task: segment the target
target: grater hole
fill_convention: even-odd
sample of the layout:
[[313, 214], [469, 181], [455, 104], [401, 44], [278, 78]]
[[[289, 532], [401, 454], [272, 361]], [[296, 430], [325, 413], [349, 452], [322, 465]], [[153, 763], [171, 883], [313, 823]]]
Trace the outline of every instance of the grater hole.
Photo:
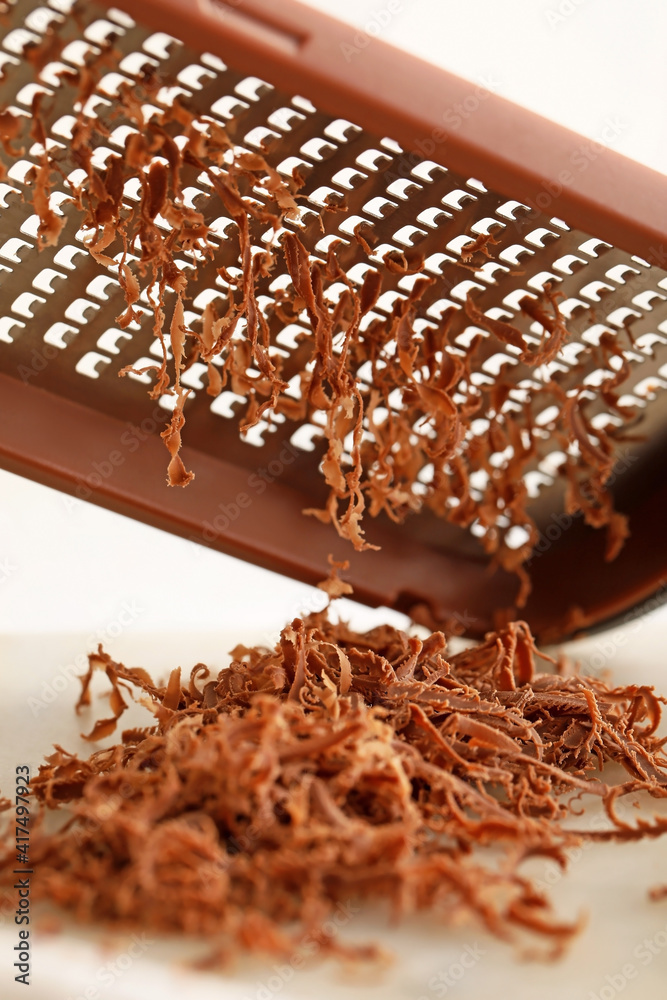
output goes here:
[[64, 46], [59, 56], [64, 62], [80, 68], [85, 66], [87, 62], [91, 61], [100, 52], [97, 48], [81, 39], [76, 39]]
[[35, 247], [30, 243], [17, 237], [12, 237], [3, 244], [0, 248], [0, 256], [7, 260], [17, 264], [20, 264], [28, 252]]
[[282, 132], [290, 132], [299, 124], [307, 119], [294, 108], [284, 106], [271, 113], [268, 117], [267, 122], [272, 128], [277, 129]]
[[393, 235], [392, 239], [406, 247], [411, 247], [417, 245], [427, 235], [426, 231], [412, 225], [407, 225], [396, 231]]
[[117, 72], [111, 72], [106, 74], [99, 82], [97, 86], [102, 93], [117, 97], [122, 86], [131, 87], [133, 80], [129, 77]]
[[471, 226], [471, 232], [477, 235], [487, 235], [493, 232], [494, 228], [500, 231], [504, 230], [506, 226], [498, 220], [488, 216], [487, 216], [475, 222]]
[[641, 313], [628, 307], [621, 307], [607, 314], [606, 320], [609, 325], [617, 327], [619, 329], [623, 329], [628, 322], [635, 318], [641, 318]]
[[587, 310], [589, 307], [587, 303], [580, 299], [572, 297], [562, 300], [559, 304], [559, 310], [567, 320], [571, 319], [578, 310]]
[[[448, 220], [452, 218], [451, 214], [445, 211], [438, 206], [436, 206], [425, 210], [417, 216], [417, 221], [432, 228], [436, 228], [441, 225], [446, 225]], [[393, 203], [387, 202], [388, 205], [396, 207]], [[386, 214], [389, 214], [394, 208], [390, 208]]]
[[51, 26], [56, 26], [64, 22], [64, 18], [56, 11], [44, 6], [40, 6], [35, 8], [27, 13], [24, 19], [24, 24], [29, 31], [33, 31], [40, 34], [46, 33]]
[[667, 382], [656, 375], [645, 378], [636, 384], [631, 392], [637, 397], [643, 400], [651, 400], [655, 399], [659, 392], [667, 387]]
[[114, 328], [109, 328], [97, 339], [97, 347], [109, 354], [119, 354], [121, 350], [119, 344], [123, 341], [131, 341], [132, 335], [125, 332]]
[[284, 176], [290, 178], [298, 174], [305, 178], [313, 171], [313, 165], [309, 163], [301, 157], [290, 155], [280, 162], [277, 167], [278, 172]]
[[601, 302], [603, 297], [607, 292], [614, 292], [614, 287], [605, 282], [597, 280], [584, 285], [580, 290], [580, 294], [594, 302]]
[[635, 345], [639, 350], [648, 355], [652, 356], [656, 356], [656, 352], [652, 348], [667, 344], [667, 338], [660, 336], [653, 332], [649, 332], [636, 338]]
[[398, 178], [388, 185], [386, 190], [388, 195], [393, 198], [397, 198], [403, 201], [406, 201], [413, 196], [418, 194], [424, 188], [407, 178]]
[[75, 367], [75, 371], [79, 374], [92, 379], [98, 379], [101, 373], [111, 360], [110, 358], [97, 352], [89, 351], [79, 359]]
[[232, 419], [238, 416], [242, 409], [246, 406], [246, 398], [226, 389], [216, 397], [210, 405], [211, 412], [226, 419]]
[[591, 238], [580, 244], [579, 249], [583, 252], [590, 256], [597, 258], [612, 248], [611, 244], [596, 238]]
[[11, 204], [18, 199], [20, 199], [20, 193], [17, 188], [11, 186], [3, 182], [0, 182], [0, 208], [5, 209], [10, 208]]
[[257, 126], [244, 136], [244, 142], [248, 145], [261, 151], [268, 150], [275, 144], [276, 140], [280, 139], [280, 134], [263, 126]]
[[87, 258], [87, 252], [82, 248], [70, 244], [66, 244], [60, 248], [54, 256], [54, 263], [60, 267], [70, 270], [76, 270], [76, 265], [74, 262], [76, 255], [82, 255]]
[[[445, 175], [448, 173], [447, 168], [433, 161], [425, 160], [412, 167], [411, 174], [415, 177], [428, 183], [432, 183], [437, 175]], [[394, 150], [394, 152], [400, 152], [400, 148]]]
[[568, 254], [559, 258], [553, 262], [552, 267], [563, 274], [571, 275], [585, 267], [587, 263], [584, 259], [573, 254]]
[[93, 280], [89, 282], [86, 288], [86, 294], [103, 301], [108, 301], [109, 297], [109, 289], [120, 289], [120, 284], [115, 278], [107, 274], [102, 274], [96, 276]]
[[505, 536], [504, 541], [508, 548], [512, 550], [518, 549], [527, 544], [530, 540], [530, 534], [526, 529], [518, 525], [512, 525], [507, 532]]
[[16, 181], [22, 184], [26, 184], [29, 176], [35, 169], [35, 164], [30, 161], [22, 159], [18, 159], [7, 172], [7, 176], [12, 180]]
[[183, 45], [178, 39], [164, 32], [156, 32], [144, 40], [142, 44], [143, 49], [157, 60], [161, 62], [168, 59], [173, 49], [179, 48]]
[[[168, 413], [172, 413], [176, 406], [177, 398], [174, 394], [164, 393], [158, 399], [158, 405]], [[193, 391], [191, 389], [185, 405], [188, 406], [194, 397]]]
[[462, 211], [465, 203], [469, 201], [474, 202], [478, 199], [470, 192], [461, 189], [457, 189], [450, 192], [442, 198], [442, 203], [457, 211]]
[[258, 77], [254, 76], [248, 76], [235, 85], [235, 91], [242, 97], [252, 102], [258, 102], [263, 97], [271, 93], [273, 89], [270, 84]]
[[21, 322], [13, 317], [5, 316], [0, 316], [0, 340], [11, 345], [19, 335], [21, 330], [25, 329], [25, 324]]
[[202, 90], [205, 84], [202, 81], [208, 82], [215, 79], [216, 74], [206, 67], [196, 63], [193, 63], [181, 70], [177, 76], [177, 80], [190, 90]]
[[5, 74], [5, 67], [15, 67], [21, 65], [21, 60], [14, 57], [0, 50], [0, 73], [4, 78]]
[[225, 73], [228, 67], [218, 56], [208, 52], [199, 54], [200, 61], [218, 73]]
[[100, 305], [82, 297], [78, 297], [72, 301], [66, 309], [64, 314], [67, 319], [82, 324], [89, 322], [93, 314], [100, 309]]
[[115, 41], [125, 33], [123, 29], [117, 24], [111, 21], [100, 18], [89, 24], [84, 31], [84, 37], [89, 41], [104, 48], [108, 46]]
[[374, 148], [370, 148], [361, 153], [356, 159], [355, 163], [364, 170], [368, 170], [372, 172], [377, 172], [387, 167], [392, 161], [391, 157], [385, 152]]
[[40, 305], [46, 303], [45, 299], [32, 292], [21, 292], [14, 301], [11, 306], [11, 310], [18, 315], [28, 319], [34, 319], [35, 311]]
[[276, 427], [263, 419], [242, 433], [241, 440], [246, 444], [258, 448], [265, 446], [266, 442], [264, 439], [265, 434], [275, 433]]
[[524, 204], [515, 200], [509, 200], [496, 208], [496, 214], [510, 221], [517, 221], [519, 213], [528, 215], [532, 214], [532, 210]]
[[628, 279], [626, 275], [638, 275], [642, 273], [639, 270], [626, 263], [618, 264], [606, 271], [606, 277], [614, 281], [619, 284], [625, 284]]
[[360, 186], [367, 179], [367, 175], [352, 167], [344, 167], [336, 172], [331, 179], [333, 183], [348, 190], [352, 190]]
[[363, 130], [353, 123], [345, 119], [339, 118], [331, 121], [324, 127], [324, 134], [335, 142], [344, 144], [353, 140], [355, 136], [363, 134]]
[[155, 98], [158, 106], [165, 108], [169, 108], [175, 104], [181, 97], [187, 98], [191, 97], [190, 91], [180, 85], [172, 84], [174, 85], [161, 87]]
[[22, 57], [27, 47], [37, 45], [41, 40], [38, 34], [25, 28], [16, 28], [9, 32], [3, 39], [2, 44], [6, 50], [14, 55]]
[[[71, 72], [71, 67], [60, 61], [55, 61], [46, 64], [39, 74], [38, 78], [40, 82], [51, 88], [55, 91], [62, 86], [62, 75]], [[54, 131], [53, 125], [50, 131]]]
[[18, 91], [15, 98], [18, 104], [21, 104], [28, 108], [31, 108], [35, 99], [40, 95], [53, 96], [53, 92], [41, 84], [37, 83], [28, 83]]
[[[170, 345], [166, 341], [163, 346], [158, 339], [152, 341], [149, 350], [151, 355], [161, 361], [166, 356], [170, 361], [173, 357]], [[142, 367], [144, 362], [135, 362], [135, 367]]]
[[554, 232], [543, 227], [535, 229], [524, 237], [525, 241], [532, 246], [543, 248], [552, 240], [556, 240], [560, 238], [560, 234]]
[[632, 303], [642, 309], [648, 311], [652, 311], [659, 303], [667, 300], [667, 296], [661, 294], [654, 290], [647, 290], [635, 296], [631, 299]]
[[323, 436], [321, 427], [306, 422], [299, 425], [290, 437], [290, 443], [295, 447], [304, 452], [314, 452], [316, 448]]
[[[144, 356], [134, 362], [132, 367], [137, 371], [128, 371], [125, 377], [133, 381], [146, 385], [152, 385], [152, 380], [150, 372], [156, 369], [155, 359]], [[148, 369], [148, 371], [142, 371], [142, 369]]]
[[43, 338], [44, 342], [63, 350], [72, 342], [79, 333], [78, 329], [59, 321], [50, 326], [45, 333]]
[[323, 161], [331, 158], [337, 151], [337, 147], [323, 138], [315, 137], [310, 139], [300, 147], [300, 153], [312, 160], [319, 161]]
[[498, 256], [499, 260], [511, 266], [518, 266], [520, 262], [520, 258], [524, 256], [534, 256], [535, 251], [520, 244], [513, 244], [513, 245], [501, 251]]
[[48, 0], [49, 6], [58, 12], [63, 14], [67, 14], [71, 13], [73, 7], [74, 7], [76, 0]]
[[57, 279], [64, 279], [67, 277], [60, 272], [52, 268], [44, 268], [33, 280], [32, 285], [38, 291], [54, 294], [56, 290], [53, 286], [53, 282]]
[[207, 384], [202, 381], [202, 376], [205, 376], [208, 370], [208, 366], [202, 362], [197, 362], [192, 365], [182, 374], [181, 379], [182, 384], [193, 389], [205, 389]]

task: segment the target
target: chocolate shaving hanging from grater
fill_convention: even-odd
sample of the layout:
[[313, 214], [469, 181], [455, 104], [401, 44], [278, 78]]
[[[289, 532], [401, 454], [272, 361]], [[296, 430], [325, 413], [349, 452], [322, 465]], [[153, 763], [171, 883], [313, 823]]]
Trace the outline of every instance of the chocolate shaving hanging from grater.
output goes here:
[[[57, 139], [49, 94], [37, 88], [29, 115], [5, 109], [0, 117], [5, 169], [28, 148], [39, 165], [23, 177], [38, 220], [37, 241], [42, 249], [58, 244], [66, 210], [79, 212], [83, 247], [118, 279], [126, 303], [116, 322], [122, 331], [151, 311], [160, 360], [122, 366], [121, 375], [149, 376], [151, 399], [171, 398], [172, 413], [164, 429], [169, 485], [188, 486], [197, 471], [184, 466], [180, 451], [192, 389], [181, 380], [196, 365], [206, 365], [205, 393], [214, 398], [227, 391], [246, 401], [238, 423], [242, 435], [260, 423], [311, 423], [327, 443], [320, 467], [329, 500], [306, 513], [330, 523], [359, 550], [369, 546], [362, 528], [366, 514], [401, 521], [425, 508], [475, 534], [495, 563], [520, 575], [519, 608], [531, 589], [525, 563], [539, 537], [524, 476], [556, 448], [564, 457], [554, 475], [563, 478], [565, 509], [608, 531], [607, 559], [617, 555], [629, 530], [624, 515], [614, 510], [607, 486], [619, 448], [639, 415], [618, 396], [631, 370], [624, 352], [633, 343], [629, 327], [584, 346], [565, 382], [551, 367], [571, 337], [572, 317], [562, 314], [556, 274], [516, 300], [513, 319], [498, 316], [483, 295], [509, 275], [515, 288], [522, 264], [508, 257], [517, 216], [487, 220], [487, 233], [471, 220], [454, 250], [443, 234], [442, 253], [428, 256], [438, 225], [484, 186], [474, 181], [445, 198], [427, 221], [424, 211], [402, 250], [380, 243], [383, 222], [393, 209], [381, 182], [379, 217], [342, 228], [353, 193], [321, 187], [322, 172], [303, 160], [287, 170], [279, 142], [274, 152], [269, 137], [252, 150], [235, 124], [201, 111], [194, 99], [150, 57], [118, 82], [120, 26], [89, 48], [78, 67], [60, 59], [70, 36], [56, 17], [39, 44], [26, 44], [25, 52], [36, 74], [47, 70], [71, 95], [72, 119]], [[307, 101], [283, 99], [296, 124], [312, 115], [331, 149], [358, 144], [360, 130], [348, 122], [338, 139]], [[421, 196], [447, 176], [450, 189], [458, 180], [438, 165], [424, 161], [397, 199]], [[384, 139], [366, 153], [363, 170], [380, 180], [399, 158], [396, 144]], [[307, 332], [292, 355], [278, 347], [277, 332], [292, 324]], [[594, 392], [575, 381], [586, 358], [606, 373]], [[212, 281], [218, 294], [195, 313], [191, 303]], [[603, 400], [613, 420], [594, 420], [592, 397]], [[51, 199], [55, 185], [69, 192], [74, 206]], [[547, 425], [535, 425], [537, 411], [557, 409]], [[212, 78], [220, 68], [212, 57], [198, 67]], [[88, 15], [76, 4], [73, 15], [84, 25]], [[514, 529], [521, 529], [522, 542], [507, 544]], [[560, 235], [554, 219], [543, 239]], [[503, 354], [495, 375], [487, 363]], [[290, 117], [279, 125], [289, 135]]]

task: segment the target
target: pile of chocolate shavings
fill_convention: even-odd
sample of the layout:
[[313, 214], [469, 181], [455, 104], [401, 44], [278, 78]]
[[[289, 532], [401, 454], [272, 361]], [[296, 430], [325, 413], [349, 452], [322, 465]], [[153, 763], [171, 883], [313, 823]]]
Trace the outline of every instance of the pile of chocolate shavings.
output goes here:
[[[98, 740], [113, 734], [131, 695], [153, 713], [153, 726], [122, 732], [121, 742], [81, 759], [57, 745], [30, 784], [41, 808], [30, 837], [34, 892], [82, 921], [202, 936], [210, 943], [212, 964], [222, 961], [238, 948], [288, 955], [306, 931], [319, 937], [323, 953], [374, 959], [382, 952], [375, 945], [353, 946], [325, 934], [321, 927], [337, 905], [381, 901], [395, 917], [429, 909], [439, 920], [472, 919], [507, 942], [541, 941], [549, 955], [559, 955], [579, 925], [558, 920], [548, 900], [520, 871], [523, 860], [541, 855], [566, 865], [565, 849], [585, 838], [630, 841], [666, 832], [667, 817], [638, 818], [631, 826], [617, 814], [618, 799], [644, 791], [658, 799], [667, 796], [667, 760], [657, 733], [663, 700], [646, 686], [613, 687], [594, 677], [535, 672], [535, 644], [525, 623], [514, 623], [466, 651], [449, 657], [441, 632], [422, 640], [386, 625], [360, 635], [322, 612], [286, 626], [274, 650], [236, 646], [231, 665], [212, 678], [206, 665], [196, 664], [185, 682], [176, 668], [161, 686], [145, 670], [116, 663], [100, 648], [90, 657], [77, 710], [89, 705], [92, 674], [103, 670], [110, 684], [110, 716], [97, 722], [85, 739]], [[581, 812], [587, 794], [602, 800], [610, 829], [595, 832], [565, 828]], [[0, 886], [11, 887], [15, 857], [7, 847], [0, 861]], [[600, 770], [610, 761], [622, 766], [627, 780], [609, 785]], [[58, 831], [46, 832], [45, 817], [67, 805], [67, 821]]]
[[[502, 410], [512, 386], [510, 365], [478, 386], [471, 378], [484, 361], [484, 334], [476, 335], [464, 351], [454, 345], [454, 338], [472, 322], [503, 345], [520, 350], [519, 360], [533, 368], [551, 362], [570, 335], [549, 283], [539, 296], [522, 298], [517, 321], [526, 328], [536, 320], [544, 329], [540, 343], [531, 347], [519, 326], [490, 318], [469, 294], [464, 310], [450, 309], [420, 331], [414, 324], [425, 312], [436, 278], [425, 271], [418, 249], [386, 253], [382, 269], [371, 259], [373, 234], [361, 225], [354, 234], [361, 260], [371, 264], [359, 286], [353, 283], [340, 263], [335, 240], [325, 256], [308, 253], [316, 217], [319, 236], [332, 232], [332, 217], [348, 210], [344, 193], [318, 210], [303, 192], [307, 179], [296, 168], [290, 177], [277, 172], [285, 150], [249, 151], [238, 144], [233, 120], [225, 127], [182, 94], [167, 105], [162, 89], [172, 82], [148, 62], [132, 83], [122, 83], [109, 108], [97, 102], [95, 115], [86, 113], [91, 96], [105, 93], [99, 82], [121, 59], [112, 39], [89, 53], [83, 66], [57, 70], [61, 93], [69, 94], [76, 119], [68, 145], [49, 139], [58, 103], [37, 92], [29, 117], [0, 108], [0, 142], [10, 161], [29, 152], [38, 162], [27, 181], [39, 221], [38, 248], [57, 245], [66, 219], [50, 205], [55, 184], [68, 191], [87, 237], [83, 245], [100, 265], [116, 271], [126, 303], [116, 321], [123, 330], [137, 317], [137, 303], [145, 292], [153, 310], [153, 334], [161, 346], [163, 360], [137, 372], [151, 375], [150, 397], [175, 396], [174, 410], [162, 435], [169, 453], [168, 484], [186, 486], [194, 477], [179, 455], [189, 389], [181, 384], [182, 373], [198, 361], [207, 365], [207, 393], [214, 397], [229, 389], [247, 401], [239, 425], [242, 434], [260, 421], [318, 422], [327, 448], [320, 467], [329, 492], [324, 507], [306, 511], [333, 526], [359, 550], [369, 546], [362, 527], [365, 512], [399, 521], [425, 507], [463, 528], [479, 525], [482, 544], [495, 562], [520, 576], [517, 607], [524, 605], [531, 584], [524, 566], [538, 538], [522, 476], [556, 446], [568, 456], [559, 472], [566, 482], [566, 510], [608, 531], [607, 558], [614, 558], [628, 533], [625, 517], [614, 511], [607, 486], [624, 428], [592, 428], [583, 395], [568, 396], [556, 381], [547, 381], [517, 413]], [[585, 348], [609, 374], [598, 390], [606, 405], [627, 422], [636, 412], [620, 405], [617, 389], [630, 373], [619, 338], [605, 334], [598, 347]], [[294, 364], [275, 349], [277, 332], [292, 322], [309, 324], [310, 338], [299, 345], [300, 396], [289, 390]], [[472, 234], [455, 265], [468, 275], [492, 257], [494, 236]], [[26, 57], [38, 72], [61, 53], [60, 27], [51, 25], [40, 44], [26, 46]], [[186, 325], [186, 306], [214, 279], [225, 289], [226, 302], [206, 304], [201, 320]], [[416, 276], [408, 295], [397, 297], [390, 315], [371, 314], [381, 294], [405, 275]], [[113, 151], [100, 166], [92, 156], [120, 123], [129, 126], [124, 148]], [[552, 427], [535, 428], [536, 397], [559, 410]], [[505, 541], [516, 525], [528, 532], [518, 549]], [[207, 222], [221, 214], [229, 219], [222, 239]], [[479, 498], [471, 484], [473, 473], [484, 473], [487, 483]], [[183, 193], [194, 185], [204, 192], [193, 208]], [[363, 364], [372, 367], [370, 387], [357, 376]], [[126, 197], [127, 182], [137, 183], [137, 200]], [[481, 415], [488, 429], [471, 431], [471, 423]], [[432, 476], [424, 485], [418, 476], [432, 466]], [[614, 355], [620, 366], [614, 373], [607, 363]], [[76, 17], [86, 20], [83, 6], [75, 6]]]

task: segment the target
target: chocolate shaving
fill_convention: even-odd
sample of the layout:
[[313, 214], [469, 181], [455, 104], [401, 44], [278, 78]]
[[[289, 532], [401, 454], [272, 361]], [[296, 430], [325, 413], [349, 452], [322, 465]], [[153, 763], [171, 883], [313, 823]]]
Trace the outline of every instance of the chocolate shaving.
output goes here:
[[[97, 97], [102, 74], [117, 67], [120, 56], [112, 38], [89, 53], [83, 66], [60, 70], [61, 88], [69, 89], [76, 120], [69, 149], [49, 138], [55, 110], [40, 91], [34, 99], [31, 118], [0, 108], [0, 141], [6, 159], [17, 160], [34, 141], [38, 165], [26, 179], [38, 219], [38, 248], [57, 246], [65, 219], [51, 204], [52, 185], [65, 186], [87, 236], [83, 245], [101, 266], [116, 269], [126, 303], [117, 320], [121, 330], [141, 320], [148, 300], [161, 359], [143, 368], [125, 367], [119, 372], [151, 375], [150, 397], [175, 396], [174, 411], [162, 435], [169, 453], [167, 484], [185, 486], [194, 478], [179, 456], [189, 403], [179, 381], [184, 371], [200, 360], [208, 367], [206, 394], [216, 397], [227, 387], [247, 402], [239, 412], [240, 433], [275, 414], [297, 423], [319, 423], [326, 447], [321, 467], [329, 498], [308, 513], [331, 525], [357, 549], [373, 548], [363, 535], [366, 513], [399, 522], [425, 508], [465, 529], [477, 524], [491, 562], [519, 575], [518, 607], [524, 603], [531, 586], [524, 564], [538, 538], [523, 479], [554, 446], [580, 446], [563, 466], [568, 508], [582, 510], [589, 525], [608, 528], [607, 558], [615, 557], [628, 533], [624, 517], [614, 511], [606, 485], [622, 432], [591, 431], [580, 399], [546, 380], [526, 406], [511, 408], [512, 366], [506, 364], [496, 378], [475, 383], [490, 339], [535, 370], [556, 358], [570, 334], [551, 286], [521, 299], [513, 321], [493, 318], [494, 289], [467, 295], [463, 310], [448, 308], [434, 320], [432, 292], [447, 284], [424, 272], [425, 253], [416, 246], [376, 253], [377, 234], [370, 222], [358, 221], [352, 231], [356, 257], [368, 265], [359, 283], [348, 278], [349, 245], [341, 236], [331, 241], [325, 254], [316, 249], [321, 235], [335, 233], [334, 215], [349, 210], [344, 194], [328, 193], [319, 212], [309, 199], [307, 167], [282, 175], [274, 152], [245, 150], [210, 114], [198, 113], [187, 96], [166, 104], [160, 94], [173, 81], [164, 70], [148, 69], [120, 86], [113, 107], [86, 114], [87, 100]], [[598, 348], [606, 358], [614, 354], [623, 362], [599, 387], [599, 397], [625, 420], [635, 420], [635, 410], [618, 402], [630, 369], [614, 334], [604, 333]], [[501, 230], [470, 235], [453, 267], [475, 273], [503, 247]], [[275, 341], [281, 324], [305, 323], [311, 328], [299, 345], [300, 398], [288, 393], [293, 370]], [[59, 56], [67, 32], [58, 22], [25, 55], [36, 71]], [[228, 301], [205, 305], [201, 318], [184, 322], [194, 299], [218, 276]], [[95, 166], [93, 155], [120, 123], [129, 128], [124, 146]], [[555, 401], [560, 411], [550, 436], [533, 424], [533, 413]], [[415, 280], [381, 311], [380, 296], [410, 276]], [[526, 530], [529, 539], [517, 549], [505, 542], [515, 525]], [[462, 351], [453, 341], [473, 323], [480, 331]], [[208, 225], [217, 215], [228, 219], [223, 238]], [[528, 334], [533, 322], [544, 330], [537, 348]], [[202, 192], [193, 205], [185, 199], [193, 181]], [[486, 487], [470, 488], [475, 473], [489, 477]], [[488, 430], [472, 430], [474, 420], [488, 416]], [[85, 8], [76, 5], [74, 16], [85, 25]], [[126, 197], [127, 184], [136, 185], [136, 199]], [[370, 365], [370, 386], [358, 373]], [[71, 167], [85, 175], [75, 186]]]
[[349, 569], [349, 561], [335, 561], [330, 554], [328, 560], [331, 569], [327, 578], [317, 584], [318, 588], [323, 590], [328, 594], [330, 601], [334, 600], [342, 596], [352, 594], [353, 590], [352, 586], [344, 581], [340, 579], [339, 571], [344, 571]]
[[[420, 639], [385, 625], [361, 635], [319, 613], [286, 626], [274, 650], [237, 646], [230, 666], [211, 679], [207, 666], [197, 663], [185, 682], [176, 668], [163, 686], [139, 668], [127, 668], [100, 649], [90, 656], [77, 711], [89, 705], [92, 674], [102, 669], [110, 684], [111, 716], [95, 724], [88, 740], [110, 736], [126, 709], [128, 692], [153, 714], [153, 725], [124, 731], [119, 742], [82, 759], [57, 745], [30, 784], [40, 808], [31, 832], [31, 861], [39, 876], [33, 884], [39, 900], [52, 902], [81, 921], [203, 936], [211, 946], [208, 964], [221, 963], [234, 947], [288, 954], [305, 930], [317, 933], [337, 906], [382, 900], [396, 916], [427, 909], [443, 920], [473, 919], [507, 942], [520, 942], [527, 931], [558, 955], [581, 924], [560, 922], [549, 902], [520, 871], [523, 859], [542, 855], [565, 865], [565, 848], [588, 838], [630, 841], [667, 832], [667, 818], [639, 816], [633, 826], [617, 814], [618, 799], [644, 791], [657, 799], [667, 796], [666, 739], [655, 736], [664, 699], [645, 686], [612, 687], [598, 678], [536, 671], [537, 650], [527, 626], [519, 621], [488, 635], [483, 643], [452, 656], [441, 632]], [[607, 810], [609, 830], [568, 830], [586, 795], [597, 797]], [[322, 953], [377, 958], [377, 946], [353, 946], [328, 938]], [[8, 836], [0, 861], [0, 886], [11, 887], [15, 863]], [[45, 814], [66, 805], [69, 818], [56, 832], [46, 830]], [[626, 771], [626, 780], [610, 785], [600, 770], [612, 761]], [[482, 849], [492, 845], [503, 855], [502, 865], [490, 862]], [[332, 561], [331, 582], [344, 566]]]

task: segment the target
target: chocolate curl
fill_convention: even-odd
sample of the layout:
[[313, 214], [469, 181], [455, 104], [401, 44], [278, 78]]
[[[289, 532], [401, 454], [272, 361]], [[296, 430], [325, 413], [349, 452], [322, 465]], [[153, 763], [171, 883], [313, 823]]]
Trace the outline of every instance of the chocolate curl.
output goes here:
[[297, 236], [288, 232], [284, 238], [283, 243], [286, 265], [296, 292], [303, 301], [308, 312], [311, 323], [316, 327], [318, 320], [317, 305], [313, 291], [310, 269], [310, 259], [307, 251]]
[[603, 480], [607, 478], [613, 467], [613, 461], [609, 454], [603, 450], [590, 439], [586, 423], [582, 413], [581, 405], [577, 396], [567, 397], [563, 408], [564, 418], [569, 425], [573, 435], [579, 444], [583, 455], [591, 464]]
[[6, 154], [13, 159], [24, 154], [24, 147], [16, 149], [11, 144], [20, 137], [26, 119], [22, 116], [15, 115], [11, 110], [4, 110], [0, 112], [0, 142]]
[[89, 689], [93, 673], [97, 669], [104, 670], [111, 684], [111, 690], [109, 694], [109, 703], [113, 714], [111, 718], [97, 720], [90, 734], [81, 734], [82, 738], [92, 742], [104, 739], [115, 731], [118, 719], [128, 707], [122, 696], [120, 683], [118, 677], [117, 666], [110, 656], [103, 651], [102, 646], [98, 644], [98, 650], [96, 654], [88, 654], [89, 665], [86, 674], [80, 678], [82, 686], [82, 691], [76, 705], [77, 714], [83, 706], [90, 706], [90, 694]]
[[525, 359], [530, 365], [535, 366], [545, 364], [553, 360], [570, 335], [557, 304], [557, 294], [552, 292], [548, 283], [544, 287], [544, 294], [548, 299], [554, 311], [553, 317], [546, 313], [532, 297], [528, 296], [523, 297], [518, 304], [521, 310], [542, 326], [549, 336], [544, 338], [539, 348]]
[[480, 233], [472, 242], [464, 245], [461, 249], [461, 260], [465, 263], [470, 263], [474, 255], [479, 252], [483, 253], [486, 258], [491, 259], [492, 255], [489, 249], [489, 244], [498, 244], [492, 233]]
[[405, 375], [412, 381], [413, 376], [414, 364], [417, 355], [418, 349], [414, 336], [414, 332], [412, 324], [415, 315], [414, 310], [408, 310], [400, 319], [397, 326], [396, 335], [397, 349], [400, 366]]
[[331, 569], [326, 579], [317, 583], [317, 587], [325, 592], [329, 597], [329, 603], [338, 598], [345, 595], [349, 595], [353, 593], [353, 586], [340, 579], [339, 571], [345, 571], [349, 569], [349, 561], [346, 560], [338, 562], [334, 560], [333, 556], [329, 553], [328, 560]]
[[138, 319], [137, 313], [132, 308], [133, 304], [138, 301], [141, 293], [140, 285], [129, 264], [122, 260], [119, 266], [118, 277], [119, 283], [124, 294], [126, 305], [126, 311], [115, 319], [123, 330], [132, 322]]
[[206, 390], [207, 394], [216, 398], [222, 391], [223, 387], [223, 380], [217, 367], [211, 362], [209, 362], [207, 367], [208, 383]]
[[57, 246], [61, 233], [66, 221], [65, 215], [58, 216], [50, 207], [50, 180], [51, 168], [48, 161], [42, 164], [37, 173], [33, 198], [33, 207], [40, 220], [38, 231], [38, 246], [40, 250], [50, 246]]
[[164, 708], [174, 711], [178, 709], [181, 696], [180, 677], [181, 673], [180, 668], [175, 668], [170, 675], [168, 685], [162, 700], [162, 704]]
[[184, 367], [183, 361], [186, 330], [184, 316], [183, 296], [179, 295], [175, 304], [170, 329], [170, 336], [171, 346], [174, 358], [174, 364], [176, 380], [175, 383], [177, 390], [180, 386], [180, 375]]
[[188, 472], [179, 454], [181, 443], [181, 430], [185, 422], [183, 407], [186, 399], [190, 393], [190, 389], [180, 389], [177, 395], [177, 402], [168, 425], [160, 434], [171, 456], [167, 472], [167, 482], [169, 486], [187, 486], [195, 477], [194, 472]]
[[380, 296], [382, 288], [382, 275], [373, 268], [365, 272], [359, 297], [361, 314], [364, 315], [372, 309], [375, 305]]
[[478, 308], [469, 293], [466, 299], [464, 307], [467, 315], [473, 323], [487, 330], [503, 343], [511, 345], [521, 349], [524, 353], [522, 359], [529, 363], [530, 355], [526, 353], [526, 344], [520, 329], [508, 323], [488, 317]]

